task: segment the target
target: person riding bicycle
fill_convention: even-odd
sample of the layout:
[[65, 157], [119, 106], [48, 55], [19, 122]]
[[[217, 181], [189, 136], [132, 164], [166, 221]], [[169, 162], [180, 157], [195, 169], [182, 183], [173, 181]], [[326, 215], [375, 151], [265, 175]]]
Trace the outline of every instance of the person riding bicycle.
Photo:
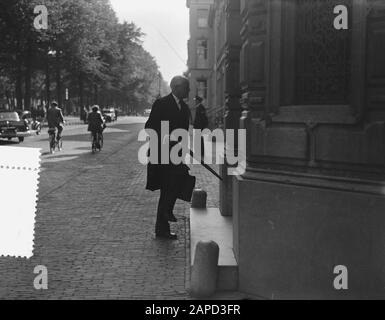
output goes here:
[[[95, 135], [99, 134], [103, 134], [102, 133], [106, 126], [105, 121], [100, 111], [99, 110], [99, 106], [95, 105], [92, 107], [92, 111], [88, 116], [88, 130], [92, 135], [94, 140], [98, 142], [97, 136]], [[100, 145], [95, 146], [99, 149], [101, 149]]]
[[55, 102], [52, 102], [51, 107], [47, 110], [47, 114], [46, 116], [48, 124], [49, 132], [54, 130], [57, 129], [58, 131], [57, 136], [56, 134], [56, 139], [59, 143], [63, 129], [64, 118], [62, 112], [62, 111], [58, 106], [57, 102], [53, 101]]

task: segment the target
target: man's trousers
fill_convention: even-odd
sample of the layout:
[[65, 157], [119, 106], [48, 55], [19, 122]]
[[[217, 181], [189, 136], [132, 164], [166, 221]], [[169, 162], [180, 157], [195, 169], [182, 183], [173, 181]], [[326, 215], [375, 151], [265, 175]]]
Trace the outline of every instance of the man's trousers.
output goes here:
[[177, 199], [184, 181], [184, 175], [168, 172], [163, 172], [162, 175], [162, 186], [160, 190], [160, 197], [158, 205], [157, 214], [157, 219], [155, 229], [155, 234], [167, 234], [170, 232], [169, 217], [173, 210]]

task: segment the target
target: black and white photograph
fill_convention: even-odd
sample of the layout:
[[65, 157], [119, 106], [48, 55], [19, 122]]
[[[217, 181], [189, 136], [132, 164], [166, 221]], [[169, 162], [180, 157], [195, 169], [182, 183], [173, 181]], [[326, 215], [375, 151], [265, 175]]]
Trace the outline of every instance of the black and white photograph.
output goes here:
[[385, 300], [385, 0], [0, 0], [0, 300], [114, 300], [147, 301], [140, 310], [146, 319], [223, 316], [238, 318], [243, 315], [242, 302], [251, 301], [255, 307], [267, 300]]

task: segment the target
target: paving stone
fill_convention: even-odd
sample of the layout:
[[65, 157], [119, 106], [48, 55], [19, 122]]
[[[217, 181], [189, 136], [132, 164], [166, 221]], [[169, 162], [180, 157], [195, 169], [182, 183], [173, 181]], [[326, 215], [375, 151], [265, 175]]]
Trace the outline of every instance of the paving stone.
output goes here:
[[[35, 230], [34, 258], [24, 261], [8, 257], [0, 257], [0, 299], [104, 299], [108, 298], [135, 299], [191, 299], [185, 289], [189, 282], [189, 204], [178, 200], [175, 211], [178, 221], [171, 229], [179, 235], [178, 241], [173, 242], [156, 240], [153, 233], [159, 192], [145, 191], [146, 168], [137, 162], [137, 152], [141, 145], [134, 139], [124, 140], [124, 136], [114, 143], [106, 143], [104, 153], [97, 158], [84, 155], [70, 161], [44, 164], [44, 169], [41, 173]], [[208, 194], [208, 207], [218, 207], [218, 181], [208, 172], [200, 166], [193, 166], [191, 173], [197, 176], [198, 186], [204, 186]], [[40, 263], [48, 267], [49, 290], [39, 291], [33, 289], [34, 267]], [[136, 133], [142, 126], [132, 124], [131, 130]], [[95, 170], [83, 169], [87, 167], [98, 166]]]

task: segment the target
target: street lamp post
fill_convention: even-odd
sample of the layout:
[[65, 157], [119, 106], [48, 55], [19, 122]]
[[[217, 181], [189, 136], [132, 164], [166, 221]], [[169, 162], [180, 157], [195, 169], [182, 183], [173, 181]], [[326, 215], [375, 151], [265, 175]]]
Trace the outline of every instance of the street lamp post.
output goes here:
[[54, 59], [55, 57], [56, 67], [56, 80], [57, 98], [57, 102], [60, 108], [62, 108], [62, 89], [61, 76], [60, 61], [61, 55], [63, 52], [59, 50], [60, 51], [56, 51], [55, 49], [50, 49], [48, 53], [48, 55], [53, 57]]
[[61, 78], [60, 59], [60, 52], [57, 52], [56, 57], [56, 69], [57, 95], [57, 101], [60, 109], [61, 107], [62, 109], [62, 87]]
[[66, 110], [67, 114], [70, 114], [69, 97], [69, 90], [67, 87], [65, 91]]
[[56, 51], [49, 48], [48, 49], [47, 55], [46, 74], [46, 91], [47, 105], [48, 107], [51, 101], [51, 93], [50, 89], [51, 85], [50, 68], [50, 59], [55, 57], [56, 55]]

